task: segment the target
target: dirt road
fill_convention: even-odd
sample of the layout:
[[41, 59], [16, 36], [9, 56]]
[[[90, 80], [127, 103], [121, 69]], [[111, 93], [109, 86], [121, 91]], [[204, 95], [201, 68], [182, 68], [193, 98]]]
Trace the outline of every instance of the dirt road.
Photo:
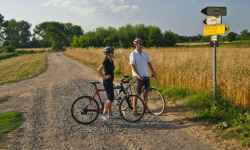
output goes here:
[[95, 123], [88, 126], [78, 125], [72, 118], [70, 114], [70, 107], [74, 99], [79, 96], [91, 92], [91, 87], [87, 81], [98, 79], [95, 72], [89, 68], [76, 62], [64, 56], [60, 53], [49, 54], [48, 63], [48, 68], [47, 72], [35, 78], [10, 85], [0, 87], [0, 112], [7, 111], [19, 111], [24, 113], [25, 121], [24, 125], [10, 139], [6, 141], [7, 145], [2, 145], [2, 148], [13, 150], [105, 150], [165, 150], [211, 150], [213, 147], [198, 140], [187, 134], [184, 130], [190, 124], [179, 124], [168, 120], [168, 116], [163, 116], [162, 118], [146, 115], [141, 122], [134, 124], [127, 123], [119, 119], [115, 119], [105, 124], [100, 118]]

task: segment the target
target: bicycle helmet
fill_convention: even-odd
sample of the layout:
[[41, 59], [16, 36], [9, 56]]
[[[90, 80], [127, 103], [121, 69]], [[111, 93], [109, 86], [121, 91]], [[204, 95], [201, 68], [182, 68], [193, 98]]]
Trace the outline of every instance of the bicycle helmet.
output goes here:
[[142, 44], [143, 42], [144, 41], [140, 38], [135, 38], [133, 42], [134, 45], [138, 43]]
[[103, 51], [105, 53], [113, 53], [114, 51], [113, 47], [112, 46], [108, 46], [104, 48]]

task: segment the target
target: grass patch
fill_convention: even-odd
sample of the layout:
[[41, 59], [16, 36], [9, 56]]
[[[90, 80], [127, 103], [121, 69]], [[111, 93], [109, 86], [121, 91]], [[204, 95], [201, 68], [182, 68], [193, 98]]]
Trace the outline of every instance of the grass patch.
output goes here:
[[[170, 98], [170, 100], [183, 100], [184, 105], [194, 111], [195, 115], [195, 120], [210, 122], [210, 123], [215, 124], [216, 128], [215, 132], [217, 132], [222, 137], [226, 139], [236, 139], [240, 140], [241, 144], [246, 147], [250, 147], [250, 110], [239, 107], [231, 103], [230, 99], [225, 98], [220, 96], [217, 100], [214, 100], [212, 95], [209, 93], [201, 91], [193, 91], [186, 88], [178, 87], [170, 86], [172, 87], [160, 87], [158, 86], [161, 90], [164, 95]], [[152, 82], [154, 86], [157, 86], [157, 83]]]
[[47, 58], [45, 53], [40, 53], [38, 54], [22, 55], [22, 56], [11, 58], [3, 60], [0, 60], [0, 85], [7, 83], [14, 82], [30, 78], [35, 76], [46, 70], [47, 66], [47, 62], [46, 58]]
[[21, 113], [17, 112], [8, 112], [4, 113], [0, 113], [0, 141], [4, 136], [5, 135], [10, 132], [21, 126], [22, 122], [23, 122], [23, 118]]
[[172, 86], [171, 87], [163, 88], [161, 88], [162, 93], [170, 98], [175, 101], [175, 100], [179, 100], [191, 95], [191, 94], [195, 93], [194, 92], [188, 89], [180, 87], [176, 87]]
[[194, 92], [190, 90], [183, 88], [173, 87], [168, 88], [164, 88], [162, 92], [169, 97], [175, 99], [180, 98], [184, 100], [184, 105], [189, 108], [190, 108], [194, 111], [196, 115], [195, 119], [212, 123], [216, 125], [216, 131], [223, 137], [228, 139], [229, 138], [239, 139], [242, 145], [249, 147], [250, 145], [250, 112], [248, 109], [244, 109], [235, 105], [228, 99], [221, 97], [216, 100], [214, 100], [212, 95], [206, 92]]
[[17, 56], [19, 54], [16, 52], [9, 53], [5, 52], [1, 52], [3, 53], [0, 53], [0, 60], [1, 60], [13, 57]]

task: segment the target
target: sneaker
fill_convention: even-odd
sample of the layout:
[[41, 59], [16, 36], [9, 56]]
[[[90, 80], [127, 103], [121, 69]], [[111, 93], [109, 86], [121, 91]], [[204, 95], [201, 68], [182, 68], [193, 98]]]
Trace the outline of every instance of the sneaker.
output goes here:
[[102, 113], [101, 118], [103, 121], [108, 121], [109, 119], [110, 118], [106, 115], [103, 115]]

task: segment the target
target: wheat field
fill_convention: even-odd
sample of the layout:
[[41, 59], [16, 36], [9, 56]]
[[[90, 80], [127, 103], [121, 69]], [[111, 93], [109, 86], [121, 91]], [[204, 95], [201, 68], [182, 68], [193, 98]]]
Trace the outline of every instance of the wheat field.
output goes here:
[[[146, 50], [149, 54], [152, 62], [156, 70], [159, 83], [162, 86], [175, 86], [187, 88], [194, 90], [203, 90], [210, 91], [212, 87], [211, 62], [211, 48], [193, 48], [150, 48]], [[238, 105], [246, 107], [250, 107], [250, 48], [218, 48], [218, 81], [222, 95], [228, 98]], [[95, 67], [100, 64], [103, 59], [103, 55], [100, 49], [90, 48], [88, 49], [66, 49], [65, 55], [89, 65]], [[131, 70], [128, 64], [128, 56], [132, 49], [116, 49], [115, 54], [115, 62], [117, 70], [124, 74], [130, 74]]]

